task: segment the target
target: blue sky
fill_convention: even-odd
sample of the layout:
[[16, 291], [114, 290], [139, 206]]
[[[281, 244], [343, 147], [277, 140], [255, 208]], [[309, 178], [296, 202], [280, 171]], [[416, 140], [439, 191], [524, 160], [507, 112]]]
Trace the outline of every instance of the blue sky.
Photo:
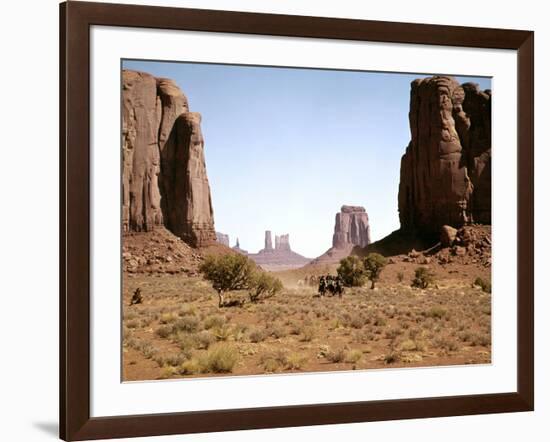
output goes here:
[[[400, 160], [410, 139], [408, 116], [411, 81], [427, 75], [221, 65], [172, 62], [126, 61], [122, 67], [173, 79], [188, 97], [191, 111], [202, 113], [202, 130], [204, 135], [206, 162], [213, 200], [216, 230], [230, 235], [231, 244], [238, 236], [242, 248], [255, 252], [263, 247], [264, 231], [271, 230], [273, 235], [289, 233], [292, 249], [308, 257], [317, 257], [331, 246], [335, 215], [343, 204], [364, 206], [369, 214], [373, 240], [380, 239], [399, 227], [397, 206]], [[474, 81], [483, 89], [491, 88], [490, 78], [456, 77], [459, 82]]]

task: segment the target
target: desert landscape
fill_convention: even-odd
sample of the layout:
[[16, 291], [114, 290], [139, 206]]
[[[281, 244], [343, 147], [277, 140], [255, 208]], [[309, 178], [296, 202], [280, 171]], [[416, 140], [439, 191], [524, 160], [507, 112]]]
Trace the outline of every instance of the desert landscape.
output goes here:
[[[398, 195], [386, 195], [399, 217], [399, 229], [373, 242], [370, 229], [377, 225], [367, 208], [344, 199], [333, 211], [334, 228], [331, 236], [319, 238], [319, 244], [332, 244], [323, 254], [308, 257], [293, 249], [290, 232], [274, 232], [266, 224], [262, 249], [249, 251], [238, 239], [238, 232], [219, 232], [215, 226], [216, 207], [207, 173], [201, 115], [191, 111], [190, 102], [175, 81], [132, 70], [122, 70], [122, 294], [123, 336], [122, 345], [123, 381], [222, 376], [478, 364], [491, 364], [491, 92], [447, 76], [422, 77], [411, 82], [409, 109], [410, 141], [401, 158]], [[365, 188], [365, 200], [372, 198]]]

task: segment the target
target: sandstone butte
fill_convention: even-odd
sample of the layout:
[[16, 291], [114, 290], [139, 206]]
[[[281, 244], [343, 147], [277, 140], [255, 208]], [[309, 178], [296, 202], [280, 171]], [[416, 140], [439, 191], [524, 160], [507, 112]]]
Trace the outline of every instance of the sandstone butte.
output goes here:
[[311, 261], [311, 265], [334, 263], [351, 254], [355, 247], [363, 248], [367, 248], [371, 242], [370, 233], [369, 217], [364, 207], [343, 205], [335, 217], [335, 223], [332, 243], [332, 247], [322, 255]]
[[398, 207], [402, 232], [429, 235], [439, 234], [443, 225], [458, 227], [471, 223], [491, 224], [491, 90], [480, 91], [478, 85], [471, 83], [459, 84], [453, 77], [434, 76], [413, 81], [411, 87], [409, 119], [411, 135], [411, 140], [401, 161]]
[[193, 247], [201, 247], [216, 241], [212, 203], [204, 156], [204, 142], [201, 130], [201, 114], [190, 111], [187, 97], [172, 80], [155, 77], [146, 73], [123, 69], [122, 82], [123, 145], [122, 190], [123, 198], [122, 217], [123, 231], [151, 231], [157, 226], [164, 226]]
[[351, 206], [343, 205], [339, 213], [336, 214], [333, 238], [333, 248], [339, 249], [357, 246], [365, 247], [371, 242], [370, 235], [369, 217], [364, 207], [358, 206]]

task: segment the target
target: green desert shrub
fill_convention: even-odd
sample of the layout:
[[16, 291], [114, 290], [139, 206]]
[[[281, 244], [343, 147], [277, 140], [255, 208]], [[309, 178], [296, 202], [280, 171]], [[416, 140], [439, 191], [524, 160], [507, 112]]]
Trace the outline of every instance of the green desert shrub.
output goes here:
[[283, 289], [283, 285], [281, 280], [264, 271], [256, 271], [252, 279], [249, 294], [250, 302], [256, 302], [273, 297]]
[[364, 265], [362, 260], [356, 256], [350, 255], [340, 261], [339, 267], [337, 268], [337, 272], [338, 276], [342, 279], [344, 285], [348, 287], [358, 287], [364, 285], [366, 278], [365, 270]]
[[426, 289], [429, 285], [433, 284], [435, 280], [435, 276], [431, 270], [426, 267], [418, 267], [415, 271], [415, 276], [412, 282], [412, 287], [417, 288]]
[[200, 266], [199, 269], [205, 279], [211, 282], [213, 288], [218, 292], [219, 302], [219, 307], [225, 306], [224, 299], [224, 294], [229, 291], [246, 290], [250, 288], [255, 275], [256, 269], [255, 263], [242, 254], [229, 254], [228, 255], [210, 256], [206, 257]]
[[[205, 279], [211, 282], [213, 288], [218, 292], [219, 302], [219, 308], [231, 304], [225, 301], [225, 293], [233, 291], [248, 291], [249, 298], [251, 302], [256, 302], [273, 297], [282, 290], [283, 286], [282, 282], [277, 278], [270, 274], [258, 268], [254, 262], [243, 255], [239, 254], [229, 254], [231, 255], [212, 256], [208, 256], [199, 267], [199, 270]], [[238, 302], [237, 305], [242, 305], [242, 302]]]
[[381, 255], [377, 253], [370, 253], [364, 258], [363, 263], [364, 267], [366, 276], [371, 282], [371, 289], [375, 289], [375, 284], [380, 278], [381, 273], [383, 269], [387, 264], [386, 258]]

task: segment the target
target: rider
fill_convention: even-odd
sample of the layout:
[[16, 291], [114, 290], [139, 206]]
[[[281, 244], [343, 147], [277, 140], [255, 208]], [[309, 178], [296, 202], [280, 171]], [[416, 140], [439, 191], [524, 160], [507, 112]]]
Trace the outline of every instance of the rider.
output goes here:
[[336, 278], [336, 292], [338, 293], [339, 297], [341, 297], [343, 292], [343, 281], [340, 275], [339, 274]]
[[319, 280], [319, 286], [318, 291], [320, 296], [324, 296], [326, 289], [326, 284], [325, 277], [323, 276], [321, 276]]

